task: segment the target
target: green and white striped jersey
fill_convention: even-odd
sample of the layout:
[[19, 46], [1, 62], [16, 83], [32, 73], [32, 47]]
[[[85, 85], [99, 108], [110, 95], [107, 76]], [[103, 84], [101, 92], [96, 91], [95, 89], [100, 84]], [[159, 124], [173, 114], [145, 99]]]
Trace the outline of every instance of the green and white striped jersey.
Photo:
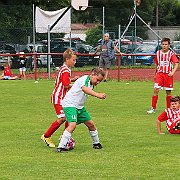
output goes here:
[[85, 103], [88, 96], [89, 95], [85, 94], [82, 90], [82, 87], [85, 86], [90, 88], [93, 89], [93, 85], [90, 84], [90, 77], [87, 75], [85, 75], [77, 79], [71, 88], [66, 94], [63, 100], [62, 101], [62, 107], [76, 107], [77, 109], [81, 109], [83, 108]]

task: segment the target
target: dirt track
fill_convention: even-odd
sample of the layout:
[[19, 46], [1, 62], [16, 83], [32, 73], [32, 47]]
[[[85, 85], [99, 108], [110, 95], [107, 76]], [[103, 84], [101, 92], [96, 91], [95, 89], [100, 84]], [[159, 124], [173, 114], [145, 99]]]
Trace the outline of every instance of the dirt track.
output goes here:
[[[137, 80], [141, 81], [148, 80], [152, 80], [153, 82], [154, 74], [154, 69], [141, 69], [136, 68], [132, 69], [121, 69], [120, 72], [120, 80]], [[118, 70], [110, 70], [110, 71], [109, 75], [110, 79], [118, 79]], [[72, 77], [77, 75], [81, 76], [86, 74], [90, 74], [90, 71], [85, 71], [87, 72], [72, 72]], [[46, 73], [37, 73], [37, 78], [47, 79], [48, 78], [48, 74]], [[176, 72], [174, 77], [175, 81], [180, 81], [180, 70], [179, 68]], [[27, 74], [27, 79], [34, 79], [34, 74]], [[51, 73], [51, 79], [54, 79], [56, 77], [57, 73]]]

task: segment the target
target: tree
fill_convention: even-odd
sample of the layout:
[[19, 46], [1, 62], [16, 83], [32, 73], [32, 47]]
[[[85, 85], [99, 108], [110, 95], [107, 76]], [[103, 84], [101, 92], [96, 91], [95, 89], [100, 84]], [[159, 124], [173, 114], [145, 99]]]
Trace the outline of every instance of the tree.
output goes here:
[[86, 42], [89, 44], [93, 46], [97, 46], [98, 42], [102, 37], [102, 30], [100, 29], [102, 29], [99, 25], [94, 28], [89, 29], [86, 33], [87, 37], [86, 38]]

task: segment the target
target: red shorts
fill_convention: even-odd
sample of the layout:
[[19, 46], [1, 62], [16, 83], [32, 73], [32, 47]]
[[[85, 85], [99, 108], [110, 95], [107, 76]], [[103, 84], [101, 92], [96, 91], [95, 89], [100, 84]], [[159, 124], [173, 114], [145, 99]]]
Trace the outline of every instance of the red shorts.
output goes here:
[[62, 118], [65, 117], [65, 116], [62, 106], [58, 104], [54, 104], [54, 107], [58, 118]]
[[157, 73], [155, 81], [154, 88], [159, 88], [157, 89], [162, 88], [164, 88], [166, 90], [173, 90], [173, 76], [168, 76], [168, 74], [161, 73]]

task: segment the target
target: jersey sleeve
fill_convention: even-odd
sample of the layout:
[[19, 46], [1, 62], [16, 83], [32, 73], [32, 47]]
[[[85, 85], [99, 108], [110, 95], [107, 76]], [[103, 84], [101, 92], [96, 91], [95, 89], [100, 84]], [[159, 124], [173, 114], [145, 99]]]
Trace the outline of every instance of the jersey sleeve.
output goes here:
[[81, 89], [83, 86], [89, 87], [90, 76], [89, 78], [89, 76], [85, 76], [79, 79], [81, 81], [79, 81]]
[[179, 63], [179, 61], [176, 55], [174, 53], [171, 58], [171, 61], [174, 63]]
[[158, 116], [158, 120], [161, 122], [168, 120], [167, 113], [165, 111]]
[[71, 82], [70, 79], [70, 74], [68, 72], [64, 72], [62, 75], [62, 82], [63, 86], [69, 86]]
[[154, 58], [154, 62], [157, 66], [158, 65], [157, 54], [156, 54]]

